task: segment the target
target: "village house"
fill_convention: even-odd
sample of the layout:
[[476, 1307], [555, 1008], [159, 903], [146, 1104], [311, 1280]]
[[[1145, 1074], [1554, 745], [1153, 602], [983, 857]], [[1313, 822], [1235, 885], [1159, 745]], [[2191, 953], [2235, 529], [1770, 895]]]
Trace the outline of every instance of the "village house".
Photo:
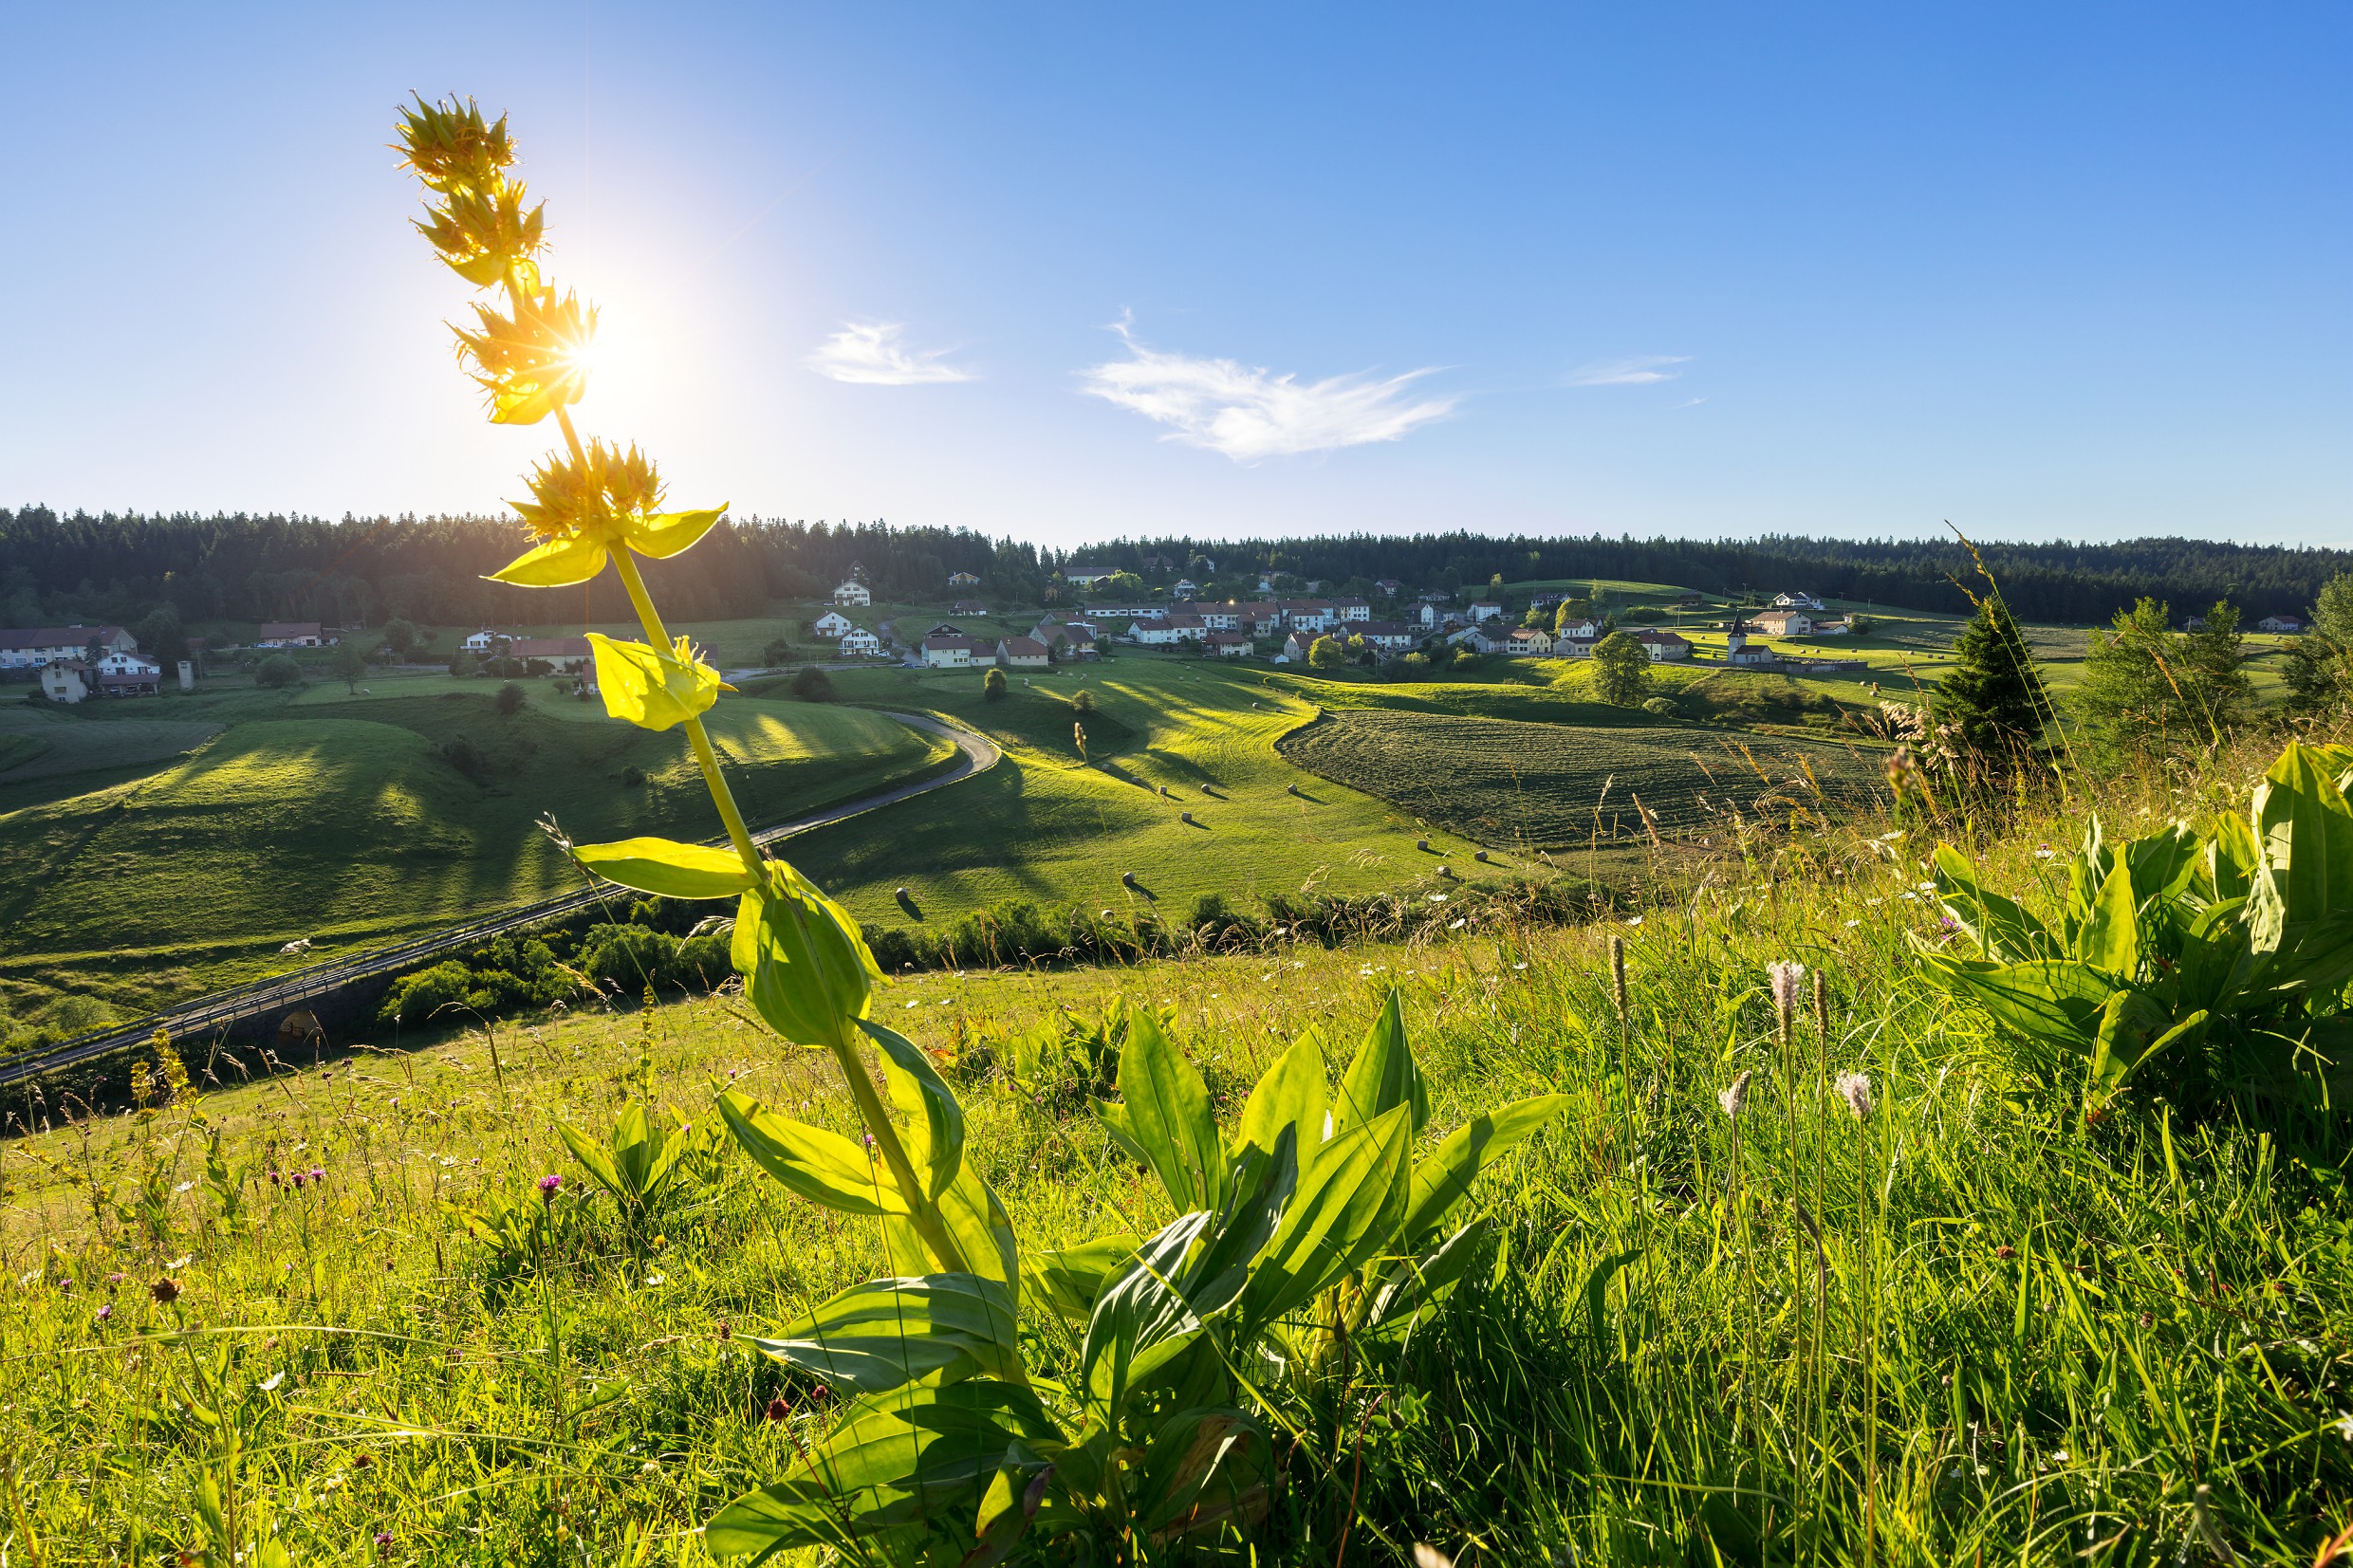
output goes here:
[[88, 626], [79, 624], [63, 627], [0, 629], [0, 669], [37, 669], [56, 659], [84, 659], [93, 641], [102, 653], [136, 653], [139, 644], [130, 633], [120, 626]]
[[1556, 634], [1553, 644], [1552, 657], [1569, 659], [1591, 657], [1597, 639], [1591, 636], [1580, 636], [1565, 634]]
[[1490, 619], [1500, 618], [1504, 613], [1504, 605], [1497, 601], [1480, 600], [1467, 605], [1466, 614], [1469, 623], [1475, 625]]
[[1238, 631], [1220, 630], [1209, 632], [1204, 639], [1205, 651], [1212, 656], [1223, 658], [1239, 658], [1248, 656], [1252, 651], [1252, 640], [1251, 636]]
[[1082, 588], [1091, 587], [1096, 582], [1107, 580], [1116, 574], [1118, 568], [1105, 566], [1083, 565], [1070, 565], [1063, 568], [1060, 575], [1067, 581]]
[[1308, 660], [1312, 645], [1320, 634], [1309, 631], [1298, 630], [1288, 634], [1282, 648], [1282, 656], [1291, 662], [1305, 662]]
[[2305, 628], [2305, 624], [2299, 618], [2284, 616], [2274, 616], [2262, 618], [2256, 624], [2256, 629], [2261, 632], [2280, 635], [2300, 634]]
[[1811, 635], [1818, 637], [1848, 635], [1851, 629], [1845, 615], [1818, 615], [1813, 618]]
[[928, 668], [969, 668], [981, 652], [980, 645], [972, 637], [960, 635], [926, 636], [917, 646], [920, 662]]
[[1033, 637], [1016, 636], [1001, 639], [996, 646], [993, 662], [1000, 668], [1024, 670], [1047, 668], [1051, 661], [1047, 644]]
[[967, 599], [956, 600], [951, 612], [958, 616], [978, 617], [988, 615], [984, 603], [975, 600]]
[[320, 621], [264, 623], [259, 627], [254, 646], [263, 648], [319, 647], [339, 639], [326, 636]]
[[508, 650], [509, 656], [528, 661], [538, 660], [547, 665], [553, 673], [579, 674], [588, 668], [591, 657], [591, 646], [584, 636], [547, 638], [519, 638], [512, 641]]
[[1369, 601], [1360, 599], [1344, 598], [1333, 600], [1333, 608], [1338, 618], [1343, 621], [1362, 622], [1371, 619], [1371, 608]]
[[1511, 630], [1507, 639], [1508, 651], [1514, 655], [1532, 656], [1550, 655], [1553, 639], [1549, 632], [1541, 627], [1522, 626]]
[[161, 672], [160, 665], [137, 654], [117, 651], [105, 654], [98, 662], [96, 672], [98, 688], [108, 695], [153, 695], [158, 692]]
[[1171, 587], [1172, 596], [1181, 600], [1191, 600], [1200, 592], [1199, 585], [1190, 579], [1180, 579]]
[[1777, 593], [1772, 602], [1772, 609], [1795, 609], [1818, 611], [1827, 608], [1823, 600], [1811, 593], [1803, 591]]
[[870, 606], [873, 601], [872, 593], [864, 583], [854, 581], [845, 581], [837, 586], [831, 593], [831, 602], [838, 606]]
[[1322, 631], [1330, 629], [1341, 618], [1338, 607], [1329, 601], [1314, 600], [1279, 600], [1274, 607], [1279, 617], [1278, 624], [1288, 628]]
[[1400, 593], [1403, 585], [1399, 580], [1384, 578], [1376, 581], [1374, 587], [1381, 596], [1394, 599]]
[[1161, 613], [1162, 606], [1148, 602], [1141, 603], [1128, 602], [1087, 606], [1084, 612], [1085, 618], [1093, 622], [1124, 621], [1154, 617]]
[[1139, 645], [1165, 647], [1175, 646], [1187, 640], [1199, 641], [1206, 636], [1208, 630], [1201, 617], [1186, 614], [1172, 614], [1159, 617], [1136, 620], [1130, 632]]
[[840, 640], [840, 653], [844, 656], [877, 656], [882, 653], [882, 645], [878, 636], [868, 629], [853, 626]]
[[1095, 657], [1100, 648], [1097, 629], [1089, 623], [1080, 622], [1062, 629], [1058, 639], [1073, 656]]
[[1556, 640], [1565, 638], [1590, 642], [1599, 636], [1599, 629], [1597, 623], [1589, 618], [1573, 618], [1561, 623], [1554, 631]]
[[1684, 660], [1691, 656], [1692, 644], [1678, 634], [1671, 631], [1646, 629], [1632, 633], [1653, 662]]
[[42, 667], [39, 680], [41, 692], [51, 701], [67, 704], [79, 703], [91, 693], [94, 677], [89, 666], [75, 658], [60, 657], [52, 659]]
[[[484, 629], [469, 635], [460, 645], [464, 651], [476, 654], [487, 653], [514, 640], [510, 635], [488, 629]], [[261, 643], [257, 646], [277, 646], [277, 644]]]
[[1438, 618], [1436, 607], [1427, 600], [1417, 600], [1399, 607], [1398, 613], [1406, 623], [1419, 627], [1425, 632], [1435, 629]]
[[1476, 654], [1493, 654], [1509, 652], [1511, 645], [1510, 632], [1497, 622], [1490, 621], [1464, 627], [1450, 635], [1447, 640], [1450, 644], [1466, 648]]
[[1751, 627], [1768, 636], [1780, 637], [1807, 636], [1814, 630], [1814, 618], [1804, 610], [1792, 608], [1776, 608], [1763, 611], [1748, 618]]
[[814, 621], [811, 626], [813, 634], [821, 638], [837, 639], [854, 630], [855, 623], [837, 611], [828, 611]]
[[947, 580], [947, 583], [951, 588], [978, 587], [980, 580], [976, 575], [966, 571], [959, 571], [951, 574]]
[[1417, 628], [1393, 621], [1367, 621], [1348, 628], [1352, 635], [1360, 636], [1371, 646], [1385, 653], [1400, 653], [1412, 650], [1421, 641], [1421, 633]]

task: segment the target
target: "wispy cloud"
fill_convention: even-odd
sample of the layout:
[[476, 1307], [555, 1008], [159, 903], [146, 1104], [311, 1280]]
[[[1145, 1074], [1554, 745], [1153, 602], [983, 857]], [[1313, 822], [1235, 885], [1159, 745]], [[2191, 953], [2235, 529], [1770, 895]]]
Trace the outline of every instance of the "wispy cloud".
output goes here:
[[1681, 372], [1670, 368], [1689, 361], [1690, 356], [1641, 356], [1590, 363], [1571, 373], [1566, 385], [1585, 387], [1653, 384], [1677, 378]]
[[883, 385], [910, 385], [958, 382], [973, 379], [973, 373], [942, 361], [946, 350], [914, 350], [902, 342], [903, 323], [882, 322], [852, 322], [829, 337], [806, 361], [810, 369], [843, 382]]
[[1293, 376], [1222, 359], [1208, 359], [1158, 351], [1136, 342], [1125, 321], [1114, 325], [1129, 357], [1080, 371], [1084, 392], [1173, 428], [1165, 439], [1206, 448], [1240, 462], [1395, 440], [1454, 411], [1458, 397], [1414, 390], [1430, 368], [1384, 378], [1352, 373], [1303, 384]]

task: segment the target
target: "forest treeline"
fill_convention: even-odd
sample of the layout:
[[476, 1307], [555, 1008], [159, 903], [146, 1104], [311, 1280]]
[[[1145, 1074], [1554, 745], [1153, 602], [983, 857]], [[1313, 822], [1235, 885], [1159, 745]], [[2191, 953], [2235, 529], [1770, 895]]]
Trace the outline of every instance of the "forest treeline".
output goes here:
[[[1804, 588], [1825, 596], [1924, 610], [1965, 612], [1985, 582], [1968, 547], [1952, 540], [1842, 540], [1773, 535], [1740, 541], [1485, 535], [1464, 531], [1402, 536], [1363, 534], [1243, 541], [1185, 537], [1120, 539], [1062, 553], [966, 529], [743, 518], [722, 526], [699, 549], [646, 569], [680, 620], [756, 616], [773, 600], [821, 595], [856, 569], [884, 600], [940, 597], [950, 573], [972, 572], [987, 597], [1040, 602], [1064, 564], [1129, 569], [1152, 584], [1189, 575], [1208, 587], [1246, 587], [1269, 571], [1350, 592], [1394, 578], [1410, 589], [1483, 587], [1491, 580], [1605, 578], [1671, 583], [1723, 594]], [[248, 514], [95, 514], [0, 508], [0, 624], [37, 624], [70, 619], [133, 622], [168, 602], [184, 621], [308, 619], [364, 626], [397, 617], [427, 624], [533, 622], [548, 618], [549, 600], [482, 580], [513, 555], [516, 524], [492, 517], [315, 518]], [[2307, 614], [2323, 581], [2353, 568], [2353, 551], [2146, 538], [2109, 544], [1992, 544], [1978, 550], [2014, 613], [2029, 621], [2101, 622], [2146, 597], [2183, 607], [2229, 598], [2252, 618]], [[613, 621], [628, 616], [619, 590], [602, 579], [560, 617]]]

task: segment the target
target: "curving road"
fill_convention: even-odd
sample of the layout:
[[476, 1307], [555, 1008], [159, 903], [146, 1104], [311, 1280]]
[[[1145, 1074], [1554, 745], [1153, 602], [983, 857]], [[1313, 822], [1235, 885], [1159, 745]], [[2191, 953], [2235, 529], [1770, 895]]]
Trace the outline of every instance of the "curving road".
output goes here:
[[[180, 1038], [262, 1012], [280, 1010], [359, 979], [422, 967], [438, 954], [582, 910], [609, 895], [609, 885], [598, 885], [512, 910], [395, 946], [370, 950], [223, 991], [35, 1052], [0, 1060], [0, 1086], [14, 1084], [146, 1041], [159, 1028]], [[753, 839], [762, 845], [844, 821], [958, 782], [992, 766], [1002, 758], [998, 747], [978, 733], [923, 715], [892, 712], [885, 716], [951, 740], [959, 750], [955, 763], [942, 773], [807, 814], [755, 831]], [[705, 841], [724, 846], [724, 836]]]

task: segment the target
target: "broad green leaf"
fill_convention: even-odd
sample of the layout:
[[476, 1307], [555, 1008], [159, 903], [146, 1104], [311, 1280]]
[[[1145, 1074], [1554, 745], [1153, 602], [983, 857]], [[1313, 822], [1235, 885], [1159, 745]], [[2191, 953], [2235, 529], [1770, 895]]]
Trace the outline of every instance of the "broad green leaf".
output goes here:
[[1397, 1105], [1410, 1106], [1413, 1131], [1417, 1134], [1429, 1117], [1427, 1090], [1411, 1053], [1402, 1016], [1400, 994], [1393, 987], [1343, 1079], [1331, 1108], [1334, 1134], [1369, 1122]]
[[1389, 1267], [1363, 1319], [1365, 1332], [1396, 1332], [1407, 1326], [1432, 1306], [1464, 1276], [1491, 1225], [1485, 1217], [1473, 1220], [1418, 1259], [1401, 1258]]
[[753, 875], [734, 851], [642, 836], [604, 844], [572, 846], [571, 857], [585, 868], [606, 879], [641, 892], [686, 899], [737, 896], [756, 884]]
[[837, 1294], [776, 1337], [751, 1339], [756, 1348], [824, 1381], [840, 1393], [879, 1393], [922, 1378], [944, 1374], [943, 1382], [978, 1374], [1013, 1382], [1027, 1381], [1020, 1358], [1012, 1294], [1002, 1282], [967, 1274], [937, 1274], [871, 1281]]
[[1066, 1247], [1033, 1254], [1023, 1269], [1026, 1286], [1066, 1319], [1083, 1323], [1088, 1319], [1106, 1283], [1129, 1265], [1142, 1243], [1133, 1234], [1122, 1233], [1101, 1237]]
[[2011, 965], [1952, 958], [1933, 951], [1920, 954], [1924, 973], [1985, 1009], [2000, 1023], [2030, 1038], [2087, 1057], [2093, 1049], [2100, 1011], [2119, 987], [2103, 973], [2075, 960], [2042, 960]]
[[1419, 1247], [1466, 1193], [1489, 1164], [1570, 1106], [1571, 1098], [1556, 1094], [1528, 1098], [1475, 1117], [1448, 1135], [1434, 1152], [1415, 1162], [1407, 1208], [1399, 1228], [1399, 1239], [1406, 1247]]
[[795, 1043], [839, 1045], [858, 1038], [853, 1023], [866, 1016], [880, 971], [854, 918], [796, 870], [783, 861], [769, 861], [769, 885], [743, 894], [733, 930], [731, 956], [754, 1008], [785, 1039]]
[[1260, 1326], [1286, 1316], [1392, 1244], [1410, 1191], [1411, 1109], [1400, 1103], [1370, 1122], [1339, 1133], [1319, 1151], [1245, 1289], [1242, 1310], [1247, 1322]]
[[2316, 1000], [2335, 995], [2353, 976], [2353, 915], [2338, 915], [2288, 925], [2269, 968], [2269, 981], [2275, 989]]
[[2250, 896], [2253, 879], [2261, 869], [2261, 847], [2249, 818], [2226, 813], [2215, 821], [2214, 834], [2207, 848], [2208, 867], [2215, 899]]
[[[2181, 1036], [2163, 1008], [2150, 999], [2133, 991], [2119, 990], [2106, 1002], [2098, 1018], [2090, 1066], [2090, 1080], [2110, 1094], [2119, 1088], [2148, 1054], [2151, 1041], [2161, 1034], [2172, 1040]], [[2204, 1015], [2195, 1015], [2191, 1022], [2202, 1027]]]
[[1089, 1318], [1081, 1351], [1082, 1374], [1091, 1399], [1114, 1427], [1121, 1420], [1129, 1390], [1187, 1347], [1204, 1326], [1178, 1287], [1191, 1255], [1214, 1218], [1205, 1211], [1183, 1214], [1143, 1244], [1131, 1265], [1103, 1291]]
[[[971, 1271], [1004, 1283], [1014, 1292], [1017, 1304], [1021, 1275], [1018, 1241], [1007, 1211], [969, 1161], [936, 1202], [944, 1225], [963, 1255], [964, 1266]], [[886, 1253], [893, 1269], [903, 1274], [928, 1273], [947, 1265], [933, 1256], [908, 1220], [892, 1216], [882, 1224]]]
[[965, 1121], [959, 1103], [920, 1047], [884, 1025], [862, 1018], [859, 1025], [879, 1045], [884, 1057], [886, 1081], [893, 1102], [908, 1120], [908, 1153], [924, 1173], [926, 1201], [936, 1201], [953, 1182], [962, 1166], [965, 1144]]
[[1195, 1311], [1205, 1316], [1227, 1307], [1244, 1289], [1260, 1254], [1274, 1234], [1298, 1187], [1300, 1129], [1287, 1123], [1276, 1135], [1272, 1153], [1262, 1152], [1254, 1145], [1246, 1146], [1230, 1177], [1231, 1191], [1226, 1211], [1218, 1216], [1204, 1250], [1194, 1264], [1183, 1288]]
[[1247, 1528], [1259, 1522], [1268, 1511], [1272, 1448], [1263, 1429], [1242, 1411], [1223, 1407], [1185, 1410], [1161, 1422], [1150, 1434], [1137, 1485], [1136, 1523], [1153, 1542], [1163, 1545], [1194, 1536]]
[[1127, 1039], [1120, 1059], [1119, 1083], [1128, 1133], [1160, 1179], [1176, 1210], [1215, 1209], [1223, 1203], [1225, 1177], [1224, 1153], [1205, 1082], [1196, 1068], [1170, 1042], [1147, 1008], [1130, 1007]]
[[725, 503], [719, 507], [704, 510], [661, 514], [630, 520], [624, 524], [624, 538], [629, 547], [638, 555], [659, 559], [676, 556], [698, 542], [718, 521], [727, 509]]
[[569, 586], [595, 579], [606, 563], [608, 552], [601, 539], [583, 535], [547, 540], [490, 576], [488, 580], [526, 586]]
[[655, 731], [665, 730], [710, 709], [715, 700], [720, 681], [718, 672], [695, 658], [685, 636], [678, 637], [673, 650], [658, 650], [641, 642], [622, 641], [593, 632], [586, 634], [592, 649], [598, 684], [609, 714]]
[[1938, 844], [1933, 860], [1944, 911], [1977, 942], [1984, 956], [1998, 962], [2013, 962], [2050, 955], [2056, 946], [2044, 923], [2010, 898], [1986, 889], [1966, 858], [1949, 845]]
[[2109, 874], [2097, 894], [2087, 918], [2077, 935], [2074, 957], [2125, 984], [2138, 974], [2140, 953], [2139, 902], [2129, 866], [2120, 862]]
[[739, 1498], [715, 1514], [705, 1530], [705, 1546], [716, 1557], [766, 1556], [793, 1547], [836, 1546], [859, 1555], [894, 1542], [877, 1534], [948, 1515], [970, 1515], [1013, 1448], [1060, 1443], [1062, 1434], [1028, 1389], [989, 1379], [970, 1379], [942, 1387], [913, 1385], [853, 1402], [841, 1425], [812, 1448], [788, 1478]]
[[902, 1215], [909, 1209], [881, 1164], [843, 1135], [797, 1121], [769, 1110], [734, 1090], [719, 1097], [719, 1111], [739, 1143], [761, 1167], [802, 1197], [838, 1211], [862, 1215]]
[[992, 1568], [1011, 1555], [1038, 1513], [1052, 1468], [1025, 1445], [1017, 1442], [1008, 1446], [1007, 1458], [984, 1492], [974, 1520], [975, 1547], [959, 1559], [956, 1568]]
[[1319, 1042], [1312, 1030], [1303, 1034], [1260, 1078], [1248, 1098], [1229, 1148], [1229, 1163], [1246, 1148], [1253, 1147], [1271, 1153], [1284, 1128], [1296, 1127], [1298, 1160], [1304, 1166], [1311, 1163], [1314, 1150], [1323, 1142], [1326, 1105], [1325, 1068]]
[[606, 1150], [598, 1146], [594, 1141], [564, 1122], [558, 1121], [555, 1126], [560, 1138], [590, 1175], [617, 1198], [625, 1200], [630, 1196], [622, 1178], [615, 1167]]
[[2202, 841], [2199, 836], [2185, 823], [2177, 823], [2157, 833], [2125, 842], [2119, 851], [2120, 861], [2130, 869], [2137, 900], [2144, 908], [2152, 898], [2178, 898], [2196, 874]]
[[2353, 809], [2336, 781], [2337, 772], [2328, 754], [2291, 741], [2258, 785], [2252, 803], [2253, 826], [2279, 899], [2282, 924], [2302, 924], [2353, 912]]
[[1126, 1107], [1119, 1101], [1096, 1099], [1091, 1102], [1092, 1110], [1113, 1142], [1124, 1154], [1149, 1169], [1152, 1164], [1151, 1157], [1135, 1132], [1130, 1115]]

